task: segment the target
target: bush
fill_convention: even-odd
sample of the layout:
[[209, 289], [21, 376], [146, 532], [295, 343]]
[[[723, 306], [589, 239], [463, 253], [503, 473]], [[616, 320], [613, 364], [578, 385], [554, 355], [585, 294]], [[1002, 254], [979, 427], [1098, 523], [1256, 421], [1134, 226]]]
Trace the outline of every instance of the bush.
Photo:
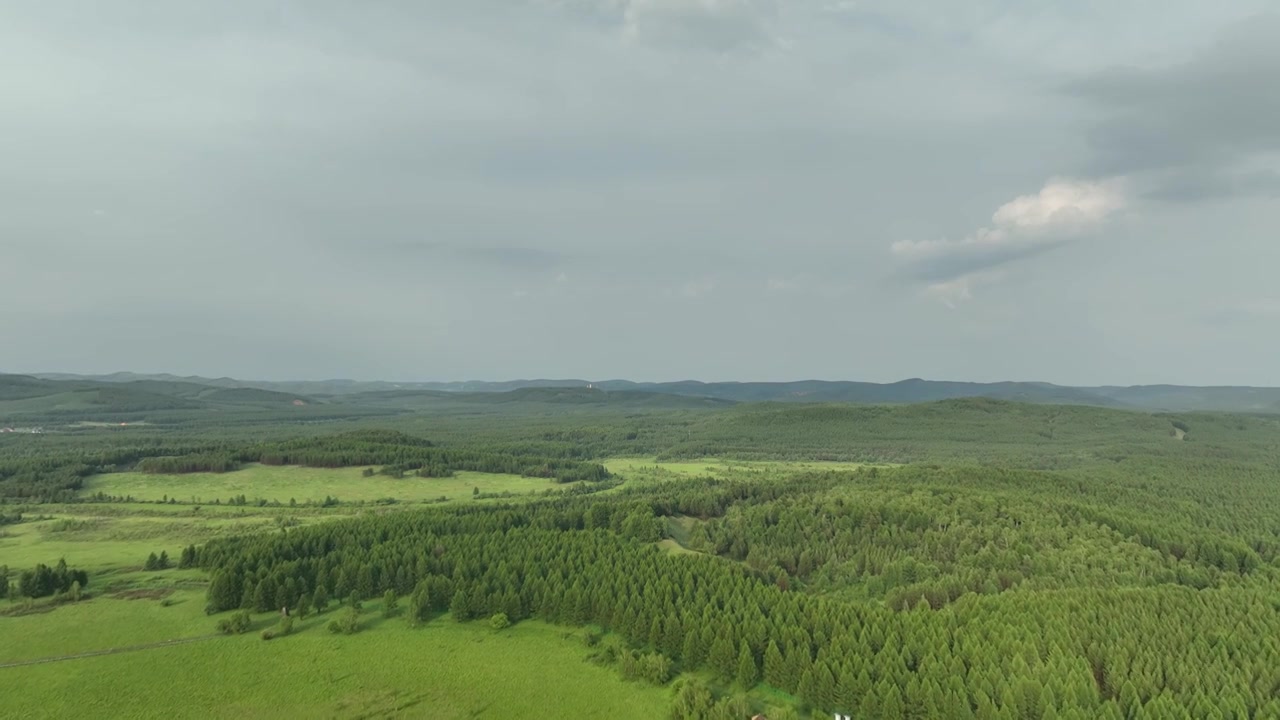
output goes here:
[[508, 616], [504, 613], [499, 612], [493, 615], [490, 619], [489, 623], [490, 627], [496, 631], [500, 631], [510, 626], [511, 624]]
[[347, 606], [338, 618], [331, 621], [327, 626], [329, 632], [336, 634], [355, 634], [359, 629], [359, 610], [353, 606]]
[[273, 628], [264, 629], [261, 634], [262, 640], [269, 640], [278, 637], [282, 637], [290, 634], [293, 626], [293, 617], [286, 616], [281, 618], [280, 622]]
[[671, 679], [673, 663], [671, 659], [659, 653], [642, 654], [632, 651], [623, 655], [621, 665], [621, 673], [625, 680], [643, 680], [651, 684], [658, 686], [664, 685]]
[[218, 632], [229, 635], [236, 634], [242, 634], [248, 631], [251, 625], [251, 618], [248, 611], [240, 611], [228, 618], [224, 618], [218, 622], [216, 627]]

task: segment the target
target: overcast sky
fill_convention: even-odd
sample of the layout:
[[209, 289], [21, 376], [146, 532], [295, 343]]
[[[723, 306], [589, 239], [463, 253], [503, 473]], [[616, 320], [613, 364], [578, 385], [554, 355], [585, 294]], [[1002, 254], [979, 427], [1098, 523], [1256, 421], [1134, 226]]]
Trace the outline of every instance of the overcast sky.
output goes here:
[[1068, 384], [1280, 384], [1280, 15], [1265, 14], [1273, 0], [969, 0], [385, 0], [5, 0], [0, 14], [0, 371], [167, 372], [248, 378], [445, 380], [550, 377], [725, 380], [862, 379], [1044, 380]]

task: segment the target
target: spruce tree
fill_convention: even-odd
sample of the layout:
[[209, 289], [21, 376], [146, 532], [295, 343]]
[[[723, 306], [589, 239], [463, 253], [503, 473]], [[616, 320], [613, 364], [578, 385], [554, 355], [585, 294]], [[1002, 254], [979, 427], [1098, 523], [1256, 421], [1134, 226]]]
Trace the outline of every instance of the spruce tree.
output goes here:
[[748, 691], [755, 686], [758, 681], [759, 672], [754, 655], [744, 639], [740, 645], [735, 678], [736, 682], [744, 691]]
[[456, 591], [449, 605], [449, 611], [455, 621], [463, 622], [471, 619], [471, 603], [470, 598], [465, 588]]
[[738, 655], [728, 632], [724, 632], [719, 635], [712, 645], [709, 658], [710, 667], [718, 679], [726, 683], [731, 682], [736, 675]]
[[785, 683], [785, 668], [784, 661], [775, 641], [771, 639], [766, 648], [764, 656], [764, 667], [763, 671], [764, 681], [775, 688], [782, 688]]

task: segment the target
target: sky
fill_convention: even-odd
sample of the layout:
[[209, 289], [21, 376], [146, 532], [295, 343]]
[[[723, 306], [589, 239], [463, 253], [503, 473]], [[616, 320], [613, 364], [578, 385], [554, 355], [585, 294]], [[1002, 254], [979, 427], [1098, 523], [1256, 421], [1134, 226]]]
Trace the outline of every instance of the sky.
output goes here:
[[381, 0], [9, 0], [0, 4], [0, 371], [105, 373], [122, 370], [262, 379], [462, 380], [543, 377], [734, 380], [851, 379], [1039, 380], [1075, 384], [1280, 384], [1280, 28], [1272, 0], [970, 0]]

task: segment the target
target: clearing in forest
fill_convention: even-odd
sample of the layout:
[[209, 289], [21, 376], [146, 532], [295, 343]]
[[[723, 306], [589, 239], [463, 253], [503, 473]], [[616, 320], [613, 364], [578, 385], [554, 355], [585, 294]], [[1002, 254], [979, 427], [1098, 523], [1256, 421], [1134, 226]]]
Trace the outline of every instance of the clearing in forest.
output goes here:
[[82, 496], [93, 496], [100, 492], [110, 497], [131, 497], [137, 501], [157, 502], [169, 498], [179, 503], [212, 504], [216, 499], [225, 504], [229, 498], [243, 495], [251, 504], [258, 499], [288, 505], [292, 499], [299, 504], [319, 503], [329, 496], [344, 502], [374, 502], [385, 499], [407, 502], [433, 501], [442, 497], [452, 500], [469, 499], [477, 487], [484, 494], [510, 493], [522, 495], [569, 487], [570, 483], [558, 483], [548, 479], [463, 471], [447, 478], [423, 478], [410, 474], [398, 479], [378, 474], [365, 478], [361, 467], [334, 469], [250, 464], [236, 471], [224, 473], [155, 474], [136, 472], [113, 473], [93, 476], [86, 481]]

